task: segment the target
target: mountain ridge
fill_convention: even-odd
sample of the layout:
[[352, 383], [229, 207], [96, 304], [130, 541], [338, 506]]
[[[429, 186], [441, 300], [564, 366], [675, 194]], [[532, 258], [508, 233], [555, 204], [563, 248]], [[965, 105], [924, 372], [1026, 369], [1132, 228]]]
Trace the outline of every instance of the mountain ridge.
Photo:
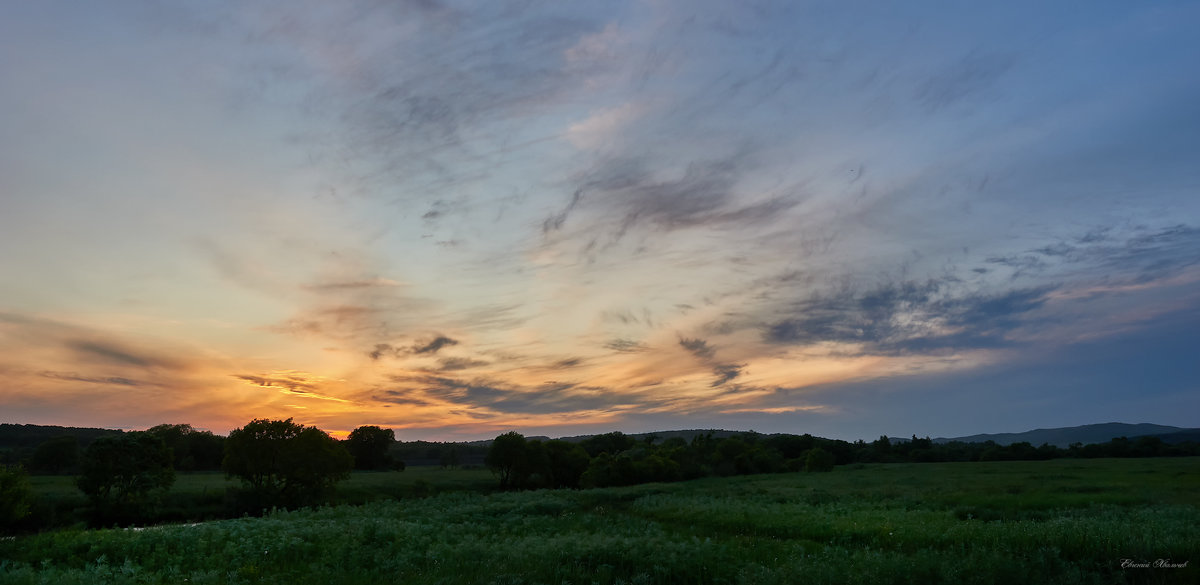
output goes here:
[[933, 439], [934, 443], [962, 442], [967, 443], [992, 441], [1000, 445], [1007, 445], [1019, 442], [1027, 442], [1035, 446], [1045, 443], [1064, 449], [1073, 443], [1091, 444], [1107, 442], [1122, 436], [1130, 438], [1149, 436], [1157, 436], [1165, 439], [1171, 435], [1181, 434], [1181, 440], [1188, 440], [1183, 436], [1200, 431], [1200, 429], [1179, 427], [1146, 423], [1128, 423], [1108, 422], [1068, 427], [1042, 428], [1016, 433], [979, 434], [949, 438], [941, 437]]

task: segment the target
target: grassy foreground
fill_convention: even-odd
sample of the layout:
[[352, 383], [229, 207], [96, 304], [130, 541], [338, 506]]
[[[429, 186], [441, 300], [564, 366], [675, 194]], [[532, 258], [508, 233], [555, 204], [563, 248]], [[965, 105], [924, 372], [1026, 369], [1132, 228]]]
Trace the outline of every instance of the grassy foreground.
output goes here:
[[[509, 584], [558, 583], [883, 583], [1200, 583], [1200, 458], [872, 465], [837, 468], [833, 473], [748, 476], [595, 490], [498, 493], [447, 492], [420, 499], [382, 500], [362, 505], [270, 514], [266, 517], [130, 530], [60, 531], [0, 541], [0, 583], [486, 583]], [[1152, 563], [1161, 558], [1184, 568], [1122, 568], [1122, 559]]]

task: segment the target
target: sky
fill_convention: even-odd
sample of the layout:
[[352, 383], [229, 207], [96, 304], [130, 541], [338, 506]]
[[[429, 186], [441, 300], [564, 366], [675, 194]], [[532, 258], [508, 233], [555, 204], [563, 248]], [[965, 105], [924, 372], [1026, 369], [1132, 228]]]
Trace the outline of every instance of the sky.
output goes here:
[[256, 418], [290, 418], [340, 436], [363, 424], [394, 429], [401, 440], [474, 440], [510, 431], [547, 436], [701, 428], [800, 433], [850, 440], [909, 435], [947, 437], [1116, 421], [1200, 427], [1200, 47], [1198, 2], [731, 2], [644, 0], [593, 3], [518, 1], [46, 2], [0, 3], [0, 421], [132, 429], [177, 422], [223, 434]]

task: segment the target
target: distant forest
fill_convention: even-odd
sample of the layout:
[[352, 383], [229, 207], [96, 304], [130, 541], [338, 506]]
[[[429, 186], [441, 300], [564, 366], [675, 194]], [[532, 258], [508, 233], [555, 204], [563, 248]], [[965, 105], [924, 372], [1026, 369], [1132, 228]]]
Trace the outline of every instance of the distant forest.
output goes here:
[[[832, 466], [860, 463], [996, 461], [1005, 460], [1042, 460], [1059, 458], [1146, 457], [1200, 455], [1200, 443], [1193, 434], [1118, 437], [1103, 443], [1075, 443], [1065, 448], [1020, 442], [1004, 445], [993, 442], [936, 442], [927, 437], [898, 438], [883, 436], [873, 441], [848, 441], [805, 435], [698, 430], [631, 435], [618, 432], [564, 439], [528, 438], [510, 432], [500, 436], [513, 472], [504, 487], [577, 487], [627, 485], [652, 481], [676, 481], [707, 476], [800, 471], [822, 466], [823, 452], [832, 457]], [[77, 474], [89, 446], [99, 438], [124, 435], [120, 430], [0, 423], [0, 465], [21, 466], [30, 473], [52, 475]], [[389, 430], [382, 443], [384, 452], [367, 465], [360, 451], [354, 468], [402, 468], [407, 465], [453, 468], [485, 466], [495, 441], [456, 442], [394, 441]], [[226, 437], [183, 424], [163, 425], [148, 429], [169, 448], [174, 471], [222, 471]], [[494, 458], [490, 466], [500, 474], [505, 470]]]

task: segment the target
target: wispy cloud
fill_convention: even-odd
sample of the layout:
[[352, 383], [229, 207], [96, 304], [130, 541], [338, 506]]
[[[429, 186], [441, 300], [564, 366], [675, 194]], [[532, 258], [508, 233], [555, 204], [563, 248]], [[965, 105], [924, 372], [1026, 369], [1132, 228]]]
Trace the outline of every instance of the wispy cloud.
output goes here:
[[[947, 379], [1009, 367], [1052, 385], [1067, 375], [1023, 367], [1058, 349], [1164, 332], [1195, 309], [1200, 259], [1198, 80], [1181, 74], [1200, 58], [1196, 6], [1102, 3], [1085, 12], [982, 4], [881, 6], [869, 11], [771, 0], [750, 6], [704, 0], [574, 4], [499, 2], [467, 8], [439, 0], [393, 3], [300, 1], [288, 11], [229, 2], [171, 10], [79, 8], [68, 20], [50, 6], [33, 5], [0, 17], [8, 83], [0, 87], [0, 151], [7, 205], [0, 215], [0, 249], [22, 251], [0, 257], [0, 370], [19, 392], [1, 407], [81, 412], [77, 396], [104, 396], [106, 409], [204, 416], [223, 424], [298, 408], [309, 423], [353, 428], [358, 419], [460, 435], [513, 427], [705, 421], [796, 423], [867, 420], [876, 402], [917, 421], [873, 390], [892, 383], [941, 403], [954, 402]], [[1147, 376], [1146, 393], [1168, 392], [1166, 374]], [[901, 382], [920, 378], [937, 382], [928, 391]]]
[[47, 378], [66, 381], [71, 381], [98, 384], [105, 384], [125, 386], [140, 386], [145, 385], [145, 383], [127, 378], [115, 376], [110, 377], [98, 376], [82, 376], [73, 372], [62, 372], [44, 371], [39, 374]]

